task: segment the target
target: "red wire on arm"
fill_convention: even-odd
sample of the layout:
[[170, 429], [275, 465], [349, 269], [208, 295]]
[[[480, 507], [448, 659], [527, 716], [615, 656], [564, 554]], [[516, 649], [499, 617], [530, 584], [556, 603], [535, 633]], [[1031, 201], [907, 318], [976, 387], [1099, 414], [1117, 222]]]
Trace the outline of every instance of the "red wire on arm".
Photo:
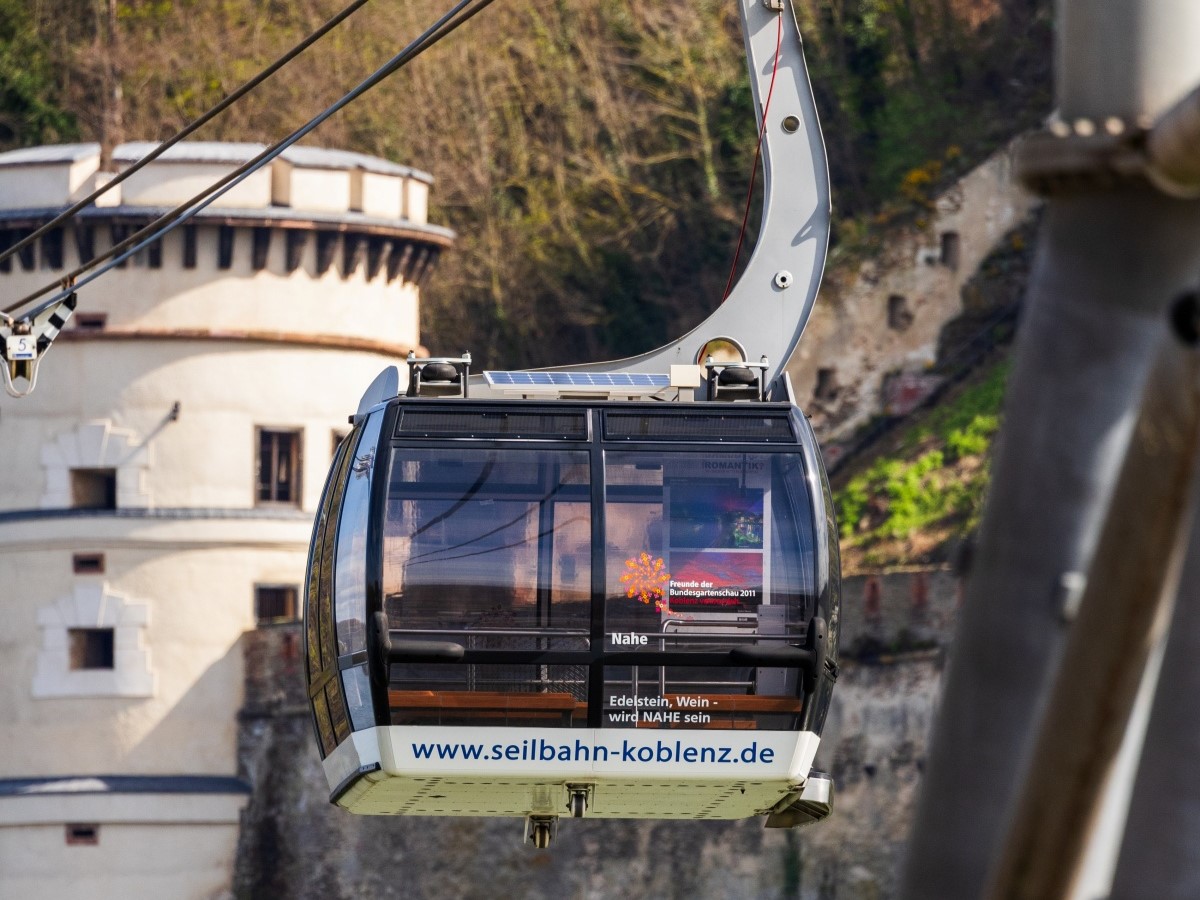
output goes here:
[[777, 42], [771, 78], [763, 112], [762, 120], [757, 139], [755, 155], [743, 218], [733, 261], [721, 302], [728, 297], [731, 291], [746, 231], [757, 171], [761, 153], [761, 145], [767, 122], [767, 116], [775, 83], [780, 53], [783, 27], [783, 16], [781, 12], [778, 17]]

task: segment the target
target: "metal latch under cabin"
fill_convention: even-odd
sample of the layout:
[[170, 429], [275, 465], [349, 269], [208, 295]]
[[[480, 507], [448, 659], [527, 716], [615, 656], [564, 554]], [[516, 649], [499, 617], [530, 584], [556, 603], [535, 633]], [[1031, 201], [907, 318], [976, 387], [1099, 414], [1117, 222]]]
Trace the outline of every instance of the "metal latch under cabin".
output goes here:
[[766, 828], [787, 828], [813, 824], [826, 818], [832, 813], [834, 789], [834, 782], [828, 774], [816, 771], [811, 771], [801, 790], [791, 793], [772, 809], [765, 823]]

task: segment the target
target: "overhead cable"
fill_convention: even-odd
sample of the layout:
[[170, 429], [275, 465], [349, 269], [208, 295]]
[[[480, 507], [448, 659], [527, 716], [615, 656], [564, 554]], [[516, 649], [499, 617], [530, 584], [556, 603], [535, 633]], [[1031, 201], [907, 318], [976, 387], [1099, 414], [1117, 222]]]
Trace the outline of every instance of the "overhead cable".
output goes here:
[[[343, 97], [283, 139], [268, 147], [212, 185], [65, 276], [76, 280], [72, 291], [82, 288], [188, 220], [317, 128], [336, 113], [384, 80], [491, 4], [495, 0], [460, 0], [417, 38]], [[31, 293], [2, 311], [10, 313], [55, 290], [60, 285], [57, 281]], [[36, 307], [30, 315], [35, 315], [65, 297], [70, 291], [60, 290]], [[107, 263], [96, 269], [107, 258]]]
[[0, 253], [0, 264], [11, 258], [53, 229], [68, 221], [107, 192], [123, 182], [178, 143], [198, 130], [256, 88], [371, 0], [355, 0], [340, 12], [261, 72], [164, 142], [159, 144], [143, 157], [83, 198]]

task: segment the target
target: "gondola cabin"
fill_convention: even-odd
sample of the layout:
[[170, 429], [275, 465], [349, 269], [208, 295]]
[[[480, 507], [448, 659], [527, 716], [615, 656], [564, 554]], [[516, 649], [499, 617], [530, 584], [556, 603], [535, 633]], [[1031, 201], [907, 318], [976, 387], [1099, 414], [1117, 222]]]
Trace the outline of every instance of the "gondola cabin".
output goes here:
[[762, 385], [765, 364], [674, 366], [671, 373], [491, 372], [474, 385], [467, 358], [412, 362], [407, 396], [396, 396], [398, 376], [390, 369], [370, 388], [334, 461], [315, 523], [306, 589], [307, 678], [318, 741], [333, 801], [357, 814], [524, 816], [527, 840], [545, 847], [562, 815], [620, 818], [727, 819], [764, 815], [769, 825], [794, 826], [828, 814], [831, 782], [809, 773], [836, 676], [840, 570], [829, 489], [813, 433], [782, 380], [771, 397]]
[[[810, 771], [836, 676], [840, 571], [832, 505], [817, 443], [794, 398], [782, 363], [792, 356], [815, 302], [826, 255], [830, 217], [829, 174], [793, 0], [738, 0], [764, 173], [761, 221], [752, 256], [719, 305], [692, 331], [662, 348], [612, 363], [585, 363], [557, 371], [469, 373], [470, 359], [410, 360], [405, 397], [395, 368], [386, 370], [366, 393], [334, 461], [315, 525], [306, 591], [307, 675], [317, 736], [334, 802], [359, 814], [524, 816], [526, 840], [546, 847], [561, 816], [725, 820], [763, 814], [769, 826], [792, 826], [822, 818], [830, 811], [831, 781]], [[766, 355], [753, 364], [746, 348]]]

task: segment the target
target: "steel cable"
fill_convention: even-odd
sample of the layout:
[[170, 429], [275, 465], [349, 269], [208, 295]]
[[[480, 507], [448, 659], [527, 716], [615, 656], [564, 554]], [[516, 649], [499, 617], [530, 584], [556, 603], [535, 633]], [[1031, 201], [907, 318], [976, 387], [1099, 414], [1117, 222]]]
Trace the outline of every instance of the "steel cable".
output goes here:
[[0, 252], [0, 264], [11, 258], [53, 229], [65, 223], [110, 190], [120, 184], [178, 143], [205, 125], [264, 82], [348, 18], [371, 0], [355, 0], [269, 66], [167, 140], [159, 144], [142, 158], [88, 195], [66, 209], [11, 246]]
[[[440, 17], [417, 38], [340, 99], [283, 139], [268, 147], [212, 185], [158, 218], [103, 253], [54, 282], [24, 297], [2, 311], [10, 314], [59, 287], [58, 292], [40, 304], [28, 315], [32, 317], [101, 276], [156, 240], [166, 235], [292, 146], [350, 103], [377, 85], [491, 4], [496, 0], [461, 0]], [[72, 284], [70, 288], [60, 288], [65, 283]], [[107, 258], [107, 263], [97, 268]]]

